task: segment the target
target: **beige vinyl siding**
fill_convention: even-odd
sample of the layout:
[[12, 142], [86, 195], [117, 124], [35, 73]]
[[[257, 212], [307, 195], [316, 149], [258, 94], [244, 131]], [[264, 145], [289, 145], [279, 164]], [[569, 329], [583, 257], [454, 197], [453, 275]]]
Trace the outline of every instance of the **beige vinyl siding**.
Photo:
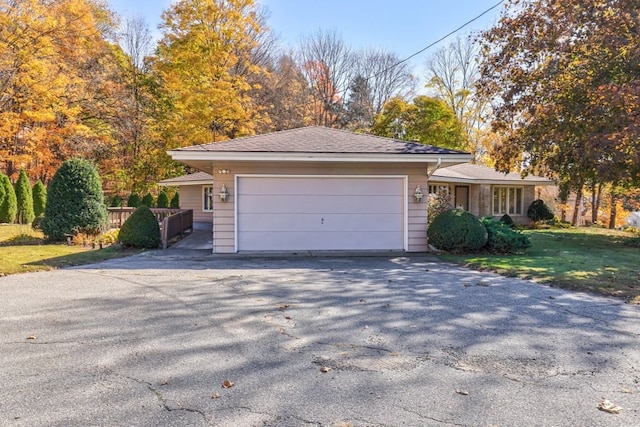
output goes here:
[[[424, 193], [427, 188], [426, 165], [418, 164], [358, 163], [347, 163], [343, 164], [329, 163], [299, 163], [277, 162], [270, 163], [258, 162], [215, 162], [213, 166], [214, 176], [214, 194], [218, 194], [224, 183], [230, 194], [227, 202], [221, 202], [218, 197], [214, 197], [214, 253], [235, 253], [235, 198], [236, 194], [235, 181], [235, 174], [296, 175], [399, 175], [408, 177], [407, 181], [408, 207], [407, 211], [408, 223], [407, 235], [409, 252], [423, 252], [427, 250], [426, 241], [426, 196], [421, 203], [416, 203], [413, 197], [416, 185], [420, 185]], [[219, 170], [230, 170], [229, 174], [220, 174]]]
[[[179, 187], [180, 209], [192, 209], [194, 214], [194, 222], [211, 223], [213, 222], [213, 215], [211, 211], [203, 211], [203, 185], [182, 185]], [[214, 194], [218, 194], [217, 193], [214, 188]]]

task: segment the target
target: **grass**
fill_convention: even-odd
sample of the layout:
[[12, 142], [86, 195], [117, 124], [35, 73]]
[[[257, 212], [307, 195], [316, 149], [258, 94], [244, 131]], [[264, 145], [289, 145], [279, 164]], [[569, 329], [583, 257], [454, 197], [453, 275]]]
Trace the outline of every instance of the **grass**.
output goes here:
[[631, 302], [640, 304], [640, 246], [630, 244], [638, 241], [638, 236], [628, 232], [595, 228], [579, 228], [573, 229], [529, 230], [524, 232], [531, 238], [532, 246], [522, 255], [467, 254], [463, 255], [442, 254], [441, 258], [448, 261], [459, 263], [478, 269], [493, 271], [503, 275], [524, 278], [547, 283], [563, 288], [619, 297]]
[[110, 246], [103, 249], [92, 249], [91, 246], [85, 247], [81, 244], [77, 245], [56, 244], [46, 243], [42, 234], [25, 225], [6, 225], [0, 225], [0, 276], [24, 272], [48, 270], [70, 266], [81, 265], [130, 255], [138, 251], [122, 251], [118, 246]]

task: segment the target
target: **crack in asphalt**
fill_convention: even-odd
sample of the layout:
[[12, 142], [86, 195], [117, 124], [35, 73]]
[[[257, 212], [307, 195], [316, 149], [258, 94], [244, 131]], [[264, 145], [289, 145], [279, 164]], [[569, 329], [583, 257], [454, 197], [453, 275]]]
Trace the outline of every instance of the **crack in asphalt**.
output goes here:
[[207, 420], [206, 413], [203, 411], [196, 409], [178, 406], [179, 407], [171, 407], [168, 400], [166, 399], [158, 389], [154, 387], [152, 383], [136, 378], [120, 374], [114, 373], [113, 374], [137, 383], [143, 385], [147, 386], [148, 390], [154, 393], [154, 394], [160, 403], [163, 409], [169, 412], [183, 411], [197, 414], [201, 416], [205, 421]]
[[411, 413], [417, 416], [422, 419], [436, 422], [441, 424], [460, 427], [471, 427], [466, 424], [461, 424], [443, 420], [426, 415], [414, 410], [409, 409], [403, 406], [397, 405], [393, 405], [393, 406], [402, 410], [406, 412]]

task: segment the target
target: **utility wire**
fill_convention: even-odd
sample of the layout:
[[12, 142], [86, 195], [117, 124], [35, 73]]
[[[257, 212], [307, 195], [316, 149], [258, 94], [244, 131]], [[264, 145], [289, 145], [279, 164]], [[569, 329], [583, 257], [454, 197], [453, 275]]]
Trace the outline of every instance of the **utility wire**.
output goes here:
[[420, 54], [444, 40], [480, 18], [502, 4], [505, 0], [500, 0], [500, 1], [483, 12], [455, 29], [434, 42], [433, 42], [422, 49], [414, 53], [406, 58], [367, 78], [366, 80], [369, 80], [375, 78], [384, 73]]

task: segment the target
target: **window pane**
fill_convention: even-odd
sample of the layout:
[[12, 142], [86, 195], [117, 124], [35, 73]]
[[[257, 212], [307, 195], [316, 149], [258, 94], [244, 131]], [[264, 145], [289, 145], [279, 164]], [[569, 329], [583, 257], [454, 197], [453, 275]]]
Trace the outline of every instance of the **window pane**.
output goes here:
[[522, 188], [517, 188], [516, 191], [516, 211], [515, 209], [516, 214], [521, 215], [522, 215], [522, 207], [523, 203], [522, 196]]
[[494, 188], [493, 191], [493, 214], [495, 215], [499, 215], [499, 190], [498, 188]]
[[500, 191], [500, 207], [499, 214], [502, 214], [507, 213], [507, 188], [501, 188]]

